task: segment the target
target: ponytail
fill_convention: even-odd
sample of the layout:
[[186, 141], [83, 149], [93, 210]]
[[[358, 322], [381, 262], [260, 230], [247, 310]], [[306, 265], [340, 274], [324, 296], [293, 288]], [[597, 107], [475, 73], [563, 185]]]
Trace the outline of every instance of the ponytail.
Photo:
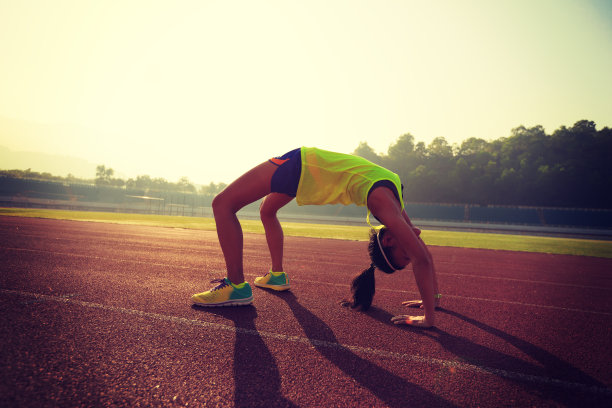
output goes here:
[[370, 266], [354, 278], [351, 285], [352, 301], [342, 300], [341, 305], [364, 311], [368, 310], [371, 305], [375, 292], [375, 271], [377, 268], [386, 273], [393, 273], [396, 269], [387, 257], [382, 246], [381, 241], [383, 234], [387, 232], [384, 227], [378, 230], [371, 229], [368, 248], [368, 252], [371, 260]]
[[365, 312], [370, 307], [375, 291], [375, 265], [371, 263], [370, 267], [364, 270], [354, 278], [351, 285], [352, 299], [350, 303], [351, 308], [357, 308]]

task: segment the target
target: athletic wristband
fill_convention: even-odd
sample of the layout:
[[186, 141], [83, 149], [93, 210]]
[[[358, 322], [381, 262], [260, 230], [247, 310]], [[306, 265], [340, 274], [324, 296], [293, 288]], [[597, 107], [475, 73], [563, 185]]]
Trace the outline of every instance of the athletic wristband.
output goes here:
[[442, 296], [442, 294], [438, 293], [439, 294], [434, 294], [434, 298], [436, 299], [440, 299]]

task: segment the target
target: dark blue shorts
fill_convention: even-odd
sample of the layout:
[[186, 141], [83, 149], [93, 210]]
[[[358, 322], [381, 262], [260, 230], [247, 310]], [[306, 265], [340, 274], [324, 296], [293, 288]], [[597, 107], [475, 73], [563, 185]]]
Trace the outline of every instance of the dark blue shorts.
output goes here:
[[280, 156], [268, 160], [278, 167], [271, 179], [271, 192], [280, 193], [295, 197], [296, 195], [301, 173], [301, 148], [298, 148]]

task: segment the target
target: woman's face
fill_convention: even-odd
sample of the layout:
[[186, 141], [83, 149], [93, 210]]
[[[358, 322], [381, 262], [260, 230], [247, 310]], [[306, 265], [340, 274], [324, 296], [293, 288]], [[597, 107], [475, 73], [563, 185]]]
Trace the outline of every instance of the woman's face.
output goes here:
[[411, 260], [404, 247], [397, 245], [393, 245], [387, 252], [390, 256], [390, 260], [393, 265], [396, 269], [404, 269], [411, 261]]
[[[391, 263], [398, 269], [404, 269], [411, 261], [411, 259], [406, 248], [398, 244], [396, 240], [388, 233], [389, 239], [388, 241], [389, 245], [385, 251], [390, 258]], [[421, 233], [421, 230], [413, 226], [413, 230], [416, 236], [419, 237]]]

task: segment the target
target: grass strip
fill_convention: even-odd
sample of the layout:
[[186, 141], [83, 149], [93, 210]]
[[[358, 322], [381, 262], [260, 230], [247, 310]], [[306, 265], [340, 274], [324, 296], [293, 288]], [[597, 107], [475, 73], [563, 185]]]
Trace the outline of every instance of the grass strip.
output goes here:
[[[502, 234], [429, 230], [424, 230], [421, 235], [427, 245], [532, 252], [612, 258], [612, 241]], [[214, 219], [209, 218], [139, 214], [38, 209], [0, 208], [0, 215], [8, 216], [29, 217], [139, 225], [215, 231]], [[295, 236], [363, 241], [367, 240], [369, 227], [287, 222], [283, 222], [283, 228], [286, 236]], [[259, 220], [240, 220], [244, 232], [264, 234], [263, 226]]]

